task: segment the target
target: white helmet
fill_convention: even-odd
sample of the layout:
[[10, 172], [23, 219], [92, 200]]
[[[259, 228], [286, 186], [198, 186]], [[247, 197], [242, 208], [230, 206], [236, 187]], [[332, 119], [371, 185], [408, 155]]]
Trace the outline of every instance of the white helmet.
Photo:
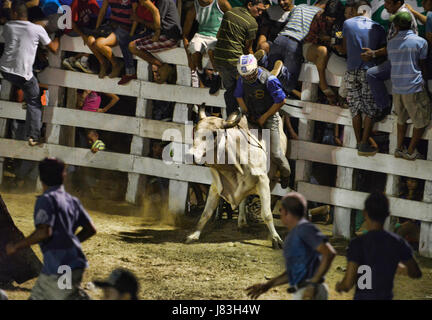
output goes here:
[[237, 66], [238, 73], [242, 76], [247, 76], [252, 74], [257, 71], [258, 65], [257, 61], [254, 55], [250, 54], [246, 55], [241, 55], [238, 61]]

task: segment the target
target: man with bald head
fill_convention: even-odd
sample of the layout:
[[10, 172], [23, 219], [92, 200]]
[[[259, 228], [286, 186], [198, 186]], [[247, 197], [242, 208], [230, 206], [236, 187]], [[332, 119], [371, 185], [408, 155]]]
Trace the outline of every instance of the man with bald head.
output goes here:
[[283, 249], [286, 267], [286, 271], [277, 277], [274, 278], [265, 283], [253, 285], [247, 289], [249, 295], [252, 299], [256, 299], [262, 294], [274, 287], [288, 283], [291, 284], [287, 291], [292, 294], [292, 300], [328, 300], [328, 290], [327, 286], [324, 282], [324, 277], [328, 270], [336, 254], [335, 250], [329, 242], [326, 236], [313, 224], [306, 220], [307, 202], [302, 194], [295, 192], [290, 192], [282, 200], [282, 205], [280, 209], [282, 223], [287, 227], [289, 233], [285, 240]]

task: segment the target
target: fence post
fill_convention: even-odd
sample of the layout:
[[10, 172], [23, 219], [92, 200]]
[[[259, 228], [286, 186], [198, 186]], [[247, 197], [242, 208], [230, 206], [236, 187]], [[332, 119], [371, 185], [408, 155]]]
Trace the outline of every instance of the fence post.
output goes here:
[[[184, 214], [185, 211], [188, 193], [188, 182], [174, 180], [170, 180], [169, 185], [169, 210], [172, 214], [179, 215]], [[182, 123], [186, 124], [188, 120], [189, 109], [187, 104], [179, 103], [175, 104], [173, 116], [173, 122]], [[177, 65], [177, 85], [191, 86], [191, 72], [189, 67]], [[184, 155], [185, 145], [180, 143], [172, 143], [172, 147], [174, 151], [173, 161], [178, 162], [183, 162], [185, 159]]]
[[[387, 177], [385, 193], [389, 196], [398, 196], [399, 194], [400, 176], [389, 174], [387, 174]], [[394, 151], [396, 148], [397, 144], [396, 127], [396, 123], [394, 123], [393, 130], [389, 135], [389, 154], [394, 155]], [[394, 231], [394, 222], [396, 218], [391, 216], [385, 220], [384, 229], [388, 231]]]
[[[141, 185], [145, 184], [145, 176], [135, 173], [128, 173], [128, 181], [127, 190], [125, 198], [126, 202], [137, 204], [139, 197], [140, 191], [142, 191]], [[132, 139], [131, 145], [131, 149], [130, 154], [140, 156], [147, 155], [149, 151], [149, 140], [139, 136], [134, 135]], [[140, 118], [144, 118], [150, 116], [150, 107], [147, 99], [144, 99], [139, 97], [137, 98], [136, 113], [135, 117]], [[149, 63], [141, 59], [137, 59], [137, 76], [140, 81], [149, 81]]]
[[[1, 84], [0, 99], [3, 100], [9, 101], [11, 93], [12, 85], [8, 80], [2, 79]], [[0, 119], [0, 138], [4, 138], [6, 136], [8, 119]], [[4, 158], [0, 156], [0, 184], [1, 186], [3, 180]]]
[[[419, 252], [421, 256], [432, 258], [432, 222], [421, 222], [420, 232], [419, 247]], [[428, 203], [432, 203], [432, 181], [426, 181], [425, 183], [423, 201]], [[428, 153], [426, 159], [432, 161], [432, 140], [428, 140]]]
[[[310, 182], [310, 177], [312, 169], [312, 163], [308, 161], [302, 160], [296, 160], [295, 173], [295, 182], [296, 184], [300, 181]], [[312, 141], [314, 133], [314, 121], [300, 118], [298, 128], [298, 134], [299, 140], [306, 141]], [[306, 101], [315, 102], [318, 97], [318, 85], [313, 83], [303, 81], [302, 84], [301, 100]]]
[[[333, 229], [333, 236], [340, 236], [349, 239], [351, 235], [351, 208], [347, 208], [335, 206], [334, 210]], [[345, 189], [352, 190], [353, 186], [353, 175], [354, 169], [345, 167], [337, 166], [337, 172], [336, 187]], [[356, 147], [356, 140], [354, 132], [353, 127], [349, 126], [344, 126], [343, 143], [343, 147], [354, 148]]]

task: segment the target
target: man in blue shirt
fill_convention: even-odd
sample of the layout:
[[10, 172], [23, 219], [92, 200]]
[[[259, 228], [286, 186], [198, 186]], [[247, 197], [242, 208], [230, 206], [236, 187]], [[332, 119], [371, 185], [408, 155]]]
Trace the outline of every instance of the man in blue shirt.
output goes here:
[[254, 299], [274, 287], [288, 283], [290, 284], [288, 292], [293, 294], [293, 300], [328, 300], [328, 291], [327, 286], [324, 282], [324, 277], [329, 269], [336, 254], [335, 250], [317, 227], [305, 219], [307, 208], [307, 203], [305, 198], [300, 194], [296, 192], [291, 192], [282, 199], [282, 206], [280, 210], [282, 223], [286, 226], [289, 232], [284, 244], [284, 254], [286, 266], [286, 271], [279, 276], [272, 279], [265, 283], [253, 285], [247, 289], [249, 296]]
[[[364, 61], [360, 58], [364, 48], [370, 48], [374, 50], [385, 47], [386, 40], [386, 36], [384, 28], [370, 19], [371, 8], [369, 2], [365, 0], [354, 0], [347, 3], [346, 8], [354, 13], [352, 18], [345, 21], [343, 27], [343, 50], [347, 55], [347, 69], [344, 80], [347, 90], [347, 100], [351, 114], [353, 126], [358, 146], [358, 155], [363, 156], [373, 156], [378, 152], [377, 148], [369, 144], [369, 140], [373, 125], [381, 113], [381, 109], [377, 107], [366, 78], [367, 70], [376, 65], [374, 60]], [[363, 123], [362, 114], [365, 114], [364, 124], [364, 128], [362, 133]]]
[[[429, 125], [431, 117], [431, 110], [430, 101], [422, 73], [426, 68], [426, 61], [428, 53], [428, 46], [427, 41], [414, 33], [410, 28], [412, 18], [410, 13], [404, 12], [400, 12], [389, 18], [396, 27], [397, 33], [389, 42], [387, 46], [388, 57], [391, 64], [391, 76], [393, 96], [393, 100], [395, 111], [398, 116], [397, 135], [397, 148], [394, 153], [395, 157], [403, 158], [409, 160], [413, 160], [423, 157], [416, 148], [427, 126]], [[410, 118], [414, 127], [411, 141], [407, 150], [403, 144], [407, 126], [406, 121]]]
[[342, 281], [337, 283], [336, 288], [337, 292], [347, 292], [356, 284], [354, 300], [391, 300], [393, 297], [393, 283], [395, 275], [398, 270], [399, 263], [402, 263], [403, 267], [399, 269], [401, 273], [405, 273], [412, 278], [420, 278], [422, 273], [413, 257], [412, 250], [409, 244], [399, 236], [395, 234], [384, 230], [383, 226], [385, 221], [390, 214], [389, 207], [389, 202], [386, 196], [382, 193], [372, 193], [365, 201], [364, 215], [368, 232], [361, 236], [356, 238], [350, 242], [347, 252], [347, 266], [345, 275]]
[[[281, 151], [280, 139], [279, 122], [280, 117], [277, 113], [284, 104], [286, 97], [281, 84], [277, 77], [265, 69], [258, 67], [256, 58], [252, 54], [240, 56], [237, 66], [237, 70], [240, 75], [234, 92], [234, 96], [243, 112], [248, 115], [248, 120], [258, 124], [261, 128], [270, 129], [270, 148], [271, 160], [278, 166], [281, 176], [281, 187], [285, 189], [288, 185], [291, 171], [290, 166], [286, 157]], [[283, 63], [280, 61], [275, 65], [279, 66], [279, 71]]]
[[[22, 249], [39, 243], [43, 255], [44, 261], [41, 273], [31, 293], [30, 300], [52, 300], [85, 299], [86, 297], [80, 289], [80, 285], [85, 269], [89, 266], [80, 244], [97, 233], [90, 217], [78, 199], [73, 197], [64, 190], [63, 181], [66, 174], [64, 161], [54, 158], [45, 158], [39, 165], [40, 177], [43, 187], [44, 193], [37, 198], [34, 214], [34, 221], [36, 229], [31, 235], [16, 243], [9, 243], [6, 247], [6, 252], [9, 256]], [[78, 227], [82, 228], [80, 232], [76, 234]]]

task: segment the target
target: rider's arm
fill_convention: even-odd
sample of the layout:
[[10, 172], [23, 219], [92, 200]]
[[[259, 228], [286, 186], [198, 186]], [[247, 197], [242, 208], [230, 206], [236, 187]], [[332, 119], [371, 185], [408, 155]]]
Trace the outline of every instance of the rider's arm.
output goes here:
[[266, 120], [277, 112], [278, 112], [281, 107], [285, 104], [286, 95], [283, 90], [280, 81], [275, 77], [271, 77], [273, 78], [268, 79], [266, 86], [267, 86], [267, 89], [272, 97], [274, 102], [272, 106], [261, 116], [261, 120], [260, 122], [264, 123]]
[[247, 107], [243, 98], [244, 93], [243, 90], [243, 82], [241, 77], [239, 77], [237, 81], [236, 87], [234, 91], [234, 96], [243, 112], [243, 113], [247, 113], [248, 111]]

